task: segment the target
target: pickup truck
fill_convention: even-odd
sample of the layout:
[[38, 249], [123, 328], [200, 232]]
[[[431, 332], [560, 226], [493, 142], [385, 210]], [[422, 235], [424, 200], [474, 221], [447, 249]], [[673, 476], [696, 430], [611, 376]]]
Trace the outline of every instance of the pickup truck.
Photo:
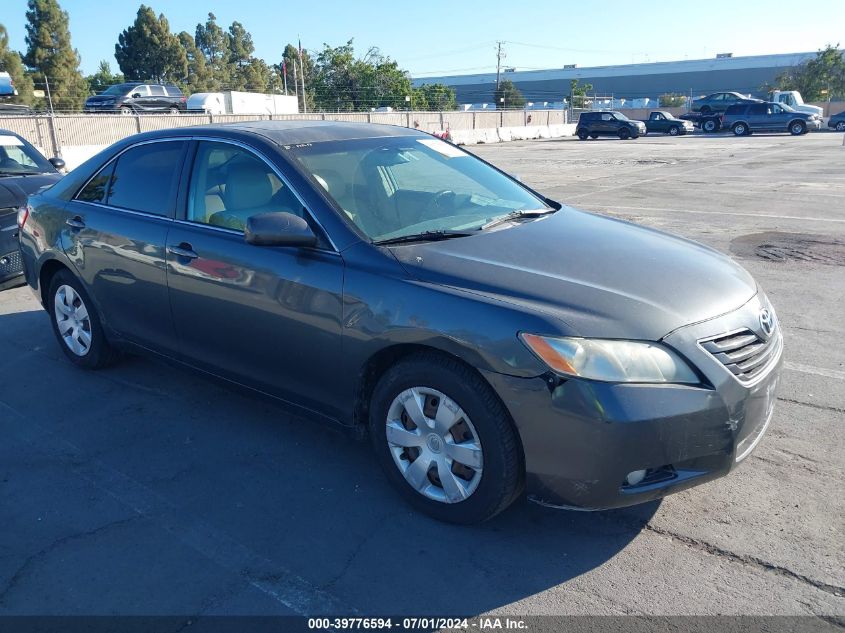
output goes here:
[[693, 123], [675, 117], [671, 113], [664, 111], [652, 111], [647, 120], [643, 121], [646, 126], [647, 133], [662, 133], [672, 135], [681, 135], [692, 132], [694, 128]]
[[771, 101], [789, 106], [795, 111], [813, 114], [821, 118], [824, 110], [821, 107], [808, 104], [805, 103], [800, 92], [796, 91], [783, 91], [775, 90], [771, 92]]

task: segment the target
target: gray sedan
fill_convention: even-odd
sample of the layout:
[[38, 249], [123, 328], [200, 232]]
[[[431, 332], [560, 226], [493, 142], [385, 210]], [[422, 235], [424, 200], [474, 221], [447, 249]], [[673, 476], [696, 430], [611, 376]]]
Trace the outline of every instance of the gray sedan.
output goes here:
[[761, 439], [773, 414], [783, 341], [773, 307], [748, 273], [727, 257], [698, 244], [649, 229], [566, 207], [536, 192], [460, 148], [417, 131], [388, 126], [304, 121], [248, 123], [158, 131], [129, 138], [104, 151], [48, 190], [33, 197], [21, 218], [21, 246], [27, 281], [48, 312], [61, 350], [78, 368], [97, 369], [116, 361], [123, 350], [153, 354], [268, 395], [308, 416], [367, 431], [387, 478], [413, 506], [439, 519], [462, 523], [484, 520], [503, 510], [524, 492], [534, 501], [551, 506], [602, 509], [640, 503], [717, 478], [738, 465]]

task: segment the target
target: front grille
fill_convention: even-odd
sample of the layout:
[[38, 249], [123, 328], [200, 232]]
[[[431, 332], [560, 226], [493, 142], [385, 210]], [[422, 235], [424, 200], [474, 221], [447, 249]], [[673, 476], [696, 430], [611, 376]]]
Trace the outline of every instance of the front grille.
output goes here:
[[21, 255], [19, 251], [15, 251], [4, 255], [0, 256], [0, 279], [13, 275], [19, 274], [23, 272], [22, 261]]
[[722, 364], [742, 382], [749, 382], [765, 372], [771, 361], [775, 360], [780, 338], [779, 332], [775, 329], [769, 339], [765, 341], [749, 329], [743, 329], [734, 333], [700, 341], [701, 346]]

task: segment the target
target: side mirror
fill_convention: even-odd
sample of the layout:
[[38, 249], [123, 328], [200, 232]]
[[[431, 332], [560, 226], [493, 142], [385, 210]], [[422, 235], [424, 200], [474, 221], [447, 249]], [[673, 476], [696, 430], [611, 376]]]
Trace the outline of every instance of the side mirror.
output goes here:
[[302, 218], [287, 212], [271, 212], [253, 215], [247, 219], [245, 230], [245, 239], [247, 243], [259, 246], [280, 246], [311, 247], [317, 245], [317, 238], [306, 221]]
[[58, 157], [54, 157], [49, 159], [49, 161], [55, 169], [60, 171], [65, 169], [66, 163], [62, 158]]
[[134, 93], [130, 96], [133, 98], [140, 98], [141, 96], [141, 94], [139, 93]]

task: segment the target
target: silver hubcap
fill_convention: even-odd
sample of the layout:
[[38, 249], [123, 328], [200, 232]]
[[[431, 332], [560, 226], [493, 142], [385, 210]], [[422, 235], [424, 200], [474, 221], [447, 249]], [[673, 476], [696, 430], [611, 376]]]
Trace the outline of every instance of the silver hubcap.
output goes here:
[[795, 134], [800, 133], [802, 130], [802, 126], [799, 124], [795, 124], [792, 129]]
[[482, 448], [477, 432], [468, 417], [456, 402], [437, 390], [425, 387], [414, 387], [401, 392], [393, 401], [389, 409], [386, 422], [386, 437], [394, 462], [409, 484], [418, 492], [428, 498], [444, 503], [456, 503], [465, 500], [477, 489], [482, 476], [483, 458]]
[[836, 128], [837, 131], [845, 131], [845, 122], [839, 122], [841, 123], [837, 123]]
[[67, 285], [62, 285], [57, 290], [54, 301], [54, 313], [60, 336], [69, 349], [76, 355], [81, 357], [86, 355], [90, 350], [92, 338], [91, 323], [88, 311], [82, 299], [74, 289]]

